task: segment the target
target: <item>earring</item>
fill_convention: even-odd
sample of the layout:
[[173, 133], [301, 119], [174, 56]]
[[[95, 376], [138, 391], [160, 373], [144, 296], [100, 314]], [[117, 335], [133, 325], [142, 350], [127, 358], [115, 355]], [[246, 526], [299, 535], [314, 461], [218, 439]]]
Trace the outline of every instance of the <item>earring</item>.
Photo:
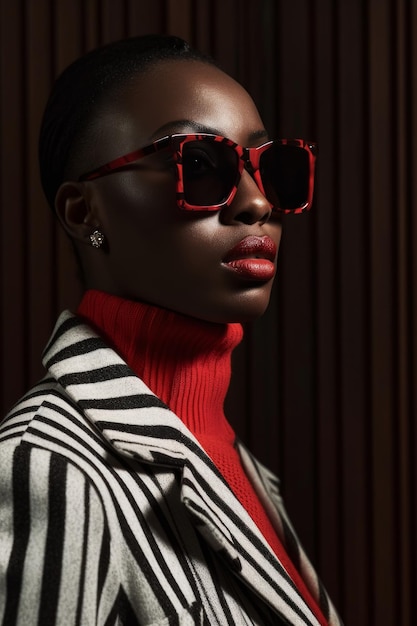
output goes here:
[[104, 242], [104, 236], [100, 231], [96, 229], [90, 236], [91, 245], [96, 248], [100, 248]]

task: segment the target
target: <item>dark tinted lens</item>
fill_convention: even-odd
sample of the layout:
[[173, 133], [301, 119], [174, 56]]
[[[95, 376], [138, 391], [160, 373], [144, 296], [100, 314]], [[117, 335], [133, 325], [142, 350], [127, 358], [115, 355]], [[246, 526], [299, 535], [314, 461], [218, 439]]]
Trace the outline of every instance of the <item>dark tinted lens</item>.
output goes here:
[[286, 144], [282, 145], [277, 144], [272, 146], [261, 155], [260, 164], [260, 172], [266, 195], [269, 201], [277, 208], [285, 210], [293, 210], [304, 206], [308, 200], [309, 186], [309, 156], [307, 151], [300, 147]]
[[199, 140], [185, 143], [182, 150], [183, 182], [185, 200], [189, 204], [202, 207], [222, 204], [229, 196], [237, 180], [238, 170], [238, 157], [235, 151], [224, 143], [207, 140]]

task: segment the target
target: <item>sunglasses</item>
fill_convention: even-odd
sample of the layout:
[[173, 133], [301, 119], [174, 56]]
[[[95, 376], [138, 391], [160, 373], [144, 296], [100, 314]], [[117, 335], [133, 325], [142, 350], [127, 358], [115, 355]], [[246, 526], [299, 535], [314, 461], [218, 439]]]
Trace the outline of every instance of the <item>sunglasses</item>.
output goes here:
[[314, 173], [317, 148], [316, 144], [299, 139], [283, 139], [270, 141], [258, 147], [252, 148], [243, 147], [224, 137], [210, 134], [174, 134], [157, 140], [150, 145], [129, 153], [81, 176], [78, 181], [90, 181], [127, 168], [130, 164], [151, 154], [164, 150], [169, 151], [176, 168], [176, 183], [177, 203], [180, 209], [191, 211], [215, 211], [231, 204], [235, 195], [243, 170], [246, 169], [252, 176], [261, 192], [267, 199], [274, 210], [286, 213], [300, 213], [310, 209], [312, 203], [314, 183]]

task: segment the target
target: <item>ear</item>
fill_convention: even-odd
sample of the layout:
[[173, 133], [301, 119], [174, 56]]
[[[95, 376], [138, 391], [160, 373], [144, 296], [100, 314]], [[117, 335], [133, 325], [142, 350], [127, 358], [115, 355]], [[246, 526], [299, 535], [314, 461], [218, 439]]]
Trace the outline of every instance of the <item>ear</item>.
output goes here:
[[90, 241], [89, 237], [93, 229], [99, 227], [99, 221], [93, 211], [86, 185], [82, 183], [67, 181], [60, 186], [56, 195], [55, 202], [55, 208], [57, 216], [64, 229], [71, 238], [85, 243], [90, 245]]

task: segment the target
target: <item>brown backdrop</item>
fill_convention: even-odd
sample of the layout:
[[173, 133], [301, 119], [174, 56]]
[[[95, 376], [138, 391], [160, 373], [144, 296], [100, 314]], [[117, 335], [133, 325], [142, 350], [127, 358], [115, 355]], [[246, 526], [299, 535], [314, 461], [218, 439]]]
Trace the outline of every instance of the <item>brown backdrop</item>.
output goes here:
[[4, 412], [40, 373], [40, 354], [60, 309], [75, 306], [79, 293], [69, 246], [55, 226], [42, 195], [38, 179], [36, 144], [41, 113], [53, 77], [76, 56], [96, 45], [128, 35], [152, 32], [177, 33], [216, 57], [225, 68], [246, 85], [256, 99], [273, 136], [303, 136], [320, 142], [317, 200], [309, 216], [287, 218], [277, 286], [269, 313], [249, 331], [235, 359], [235, 378], [228, 404], [234, 427], [256, 454], [281, 475], [287, 505], [307, 548], [348, 625], [409, 626], [417, 624], [417, 384], [417, 215], [417, 1], [405, 0], [0, 0], [0, 187], [1, 401]]

